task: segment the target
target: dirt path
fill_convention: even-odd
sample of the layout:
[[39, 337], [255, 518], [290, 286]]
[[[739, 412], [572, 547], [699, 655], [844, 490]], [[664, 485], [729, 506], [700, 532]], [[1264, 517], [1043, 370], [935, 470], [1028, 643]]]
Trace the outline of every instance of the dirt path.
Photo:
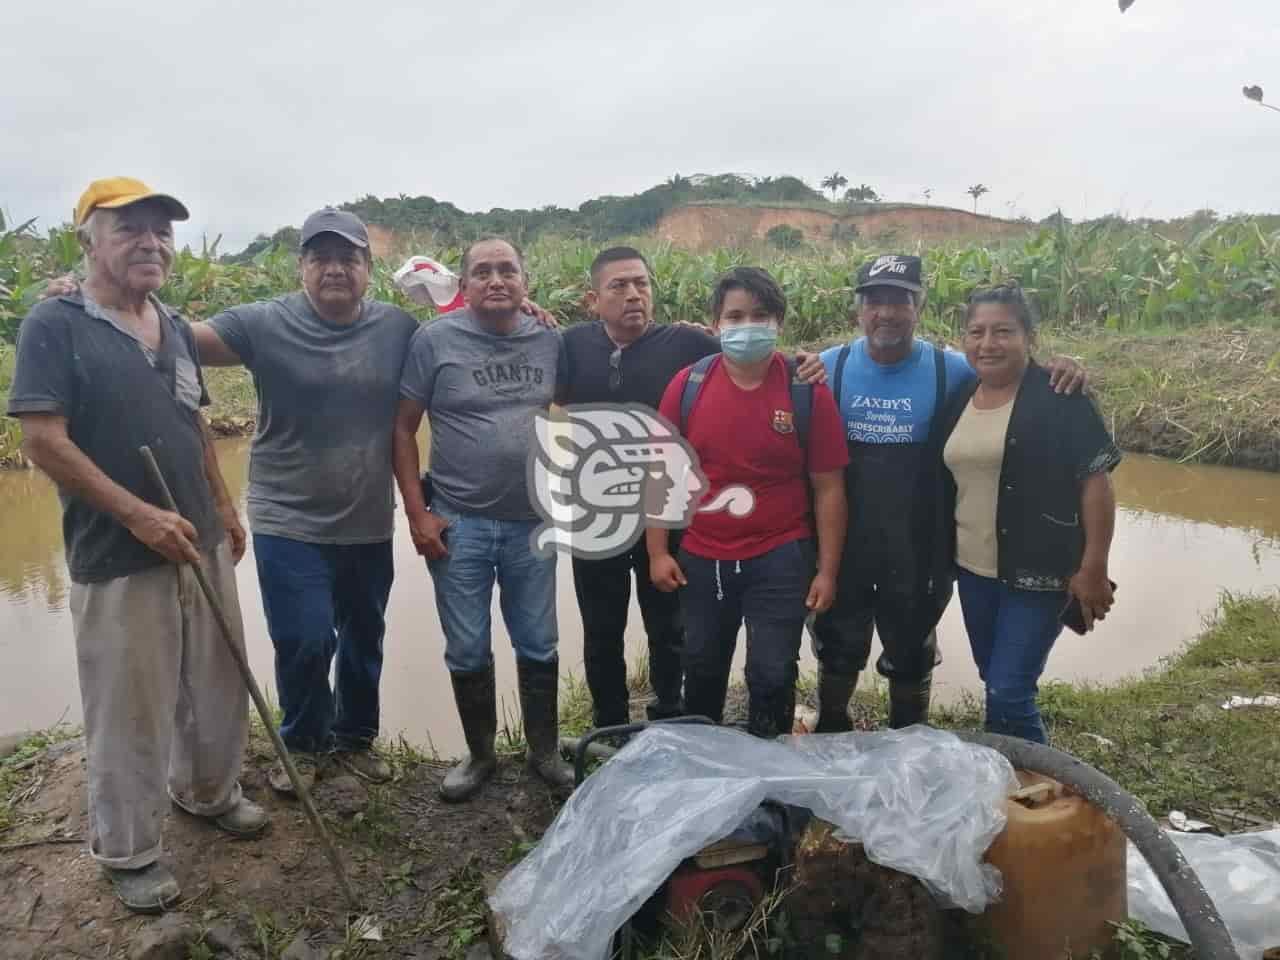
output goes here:
[[527, 779], [518, 759], [505, 760], [495, 780], [471, 803], [451, 807], [437, 800], [437, 787], [448, 765], [400, 751], [397, 781], [372, 788], [335, 772], [316, 785], [316, 803], [331, 823], [359, 897], [381, 922], [382, 942], [361, 941], [348, 931], [341, 897], [299, 805], [276, 796], [265, 780], [271, 757], [266, 739], [254, 738], [242, 781], [247, 796], [268, 808], [273, 820], [269, 835], [258, 841], [234, 841], [206, 822], [174, 809], [165, 825], [165, 857], [183, 888], [184, 900], [166, 920], [135, 917], [119, 905], [80, 841], [12, 847], [39, 838], [83, 838], [87, 833], [84, 752], [80, 740], [52, 746], [29, 770], [32, 779], [14, 810], [18, 828], [5, 833], [0, 858], [0, 957], [45, 960], [68, 958], [205, 958], [226, 956], [268, 958], [461, 956], [484, 932], [481, 885], [484, 875], [502, 872], [549, 824], [559, 806], [544, 785]]

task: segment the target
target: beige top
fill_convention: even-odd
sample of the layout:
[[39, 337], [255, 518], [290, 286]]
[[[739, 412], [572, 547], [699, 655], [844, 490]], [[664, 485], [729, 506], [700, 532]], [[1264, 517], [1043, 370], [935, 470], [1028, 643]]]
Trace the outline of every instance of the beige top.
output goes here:
[[944, 447], [944, 462], [952, 474], [956, 485], [956, 560], [960, 567], [978, 576], [996, 578], [998, 569], [996, 526], [998, 490], [1006, 436], [1013, 405], [1013, 399], [1000, 407], [988, 410], [976, 408], [971, 399]]

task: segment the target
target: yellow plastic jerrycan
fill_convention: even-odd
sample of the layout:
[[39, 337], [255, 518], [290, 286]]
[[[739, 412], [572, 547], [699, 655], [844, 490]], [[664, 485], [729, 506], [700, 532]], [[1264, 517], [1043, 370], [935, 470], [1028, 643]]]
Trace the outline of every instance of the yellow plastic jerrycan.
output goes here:
[[1127, 918], [1126, 839], [1121, 830], [1097, 808], [1046, 776], [1016, 771], [1023, 788], [1007, 802], [1007, 826], [988, 850], [986, 860], [1000, 869], [1003, 880], [1002, 898], [983, 915], [988, 932], [1008, 960], [1048, 960], [1085, 957], [1093, 950], [1108, 951], [1114, 939], [1114, 925]]

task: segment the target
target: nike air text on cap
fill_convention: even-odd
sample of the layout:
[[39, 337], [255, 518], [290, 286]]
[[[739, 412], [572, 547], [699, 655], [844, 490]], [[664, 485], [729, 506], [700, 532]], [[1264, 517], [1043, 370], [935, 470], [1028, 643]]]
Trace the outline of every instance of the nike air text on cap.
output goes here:
[[862, 267], [858, 274], [855, 292], [862, 292], [869, 288], [877, 286], [890, 286], [902, 288], [918, 293], [923, 291], [922, 276], [922, 262], [919, 257], [903, 255], [882, 255]]

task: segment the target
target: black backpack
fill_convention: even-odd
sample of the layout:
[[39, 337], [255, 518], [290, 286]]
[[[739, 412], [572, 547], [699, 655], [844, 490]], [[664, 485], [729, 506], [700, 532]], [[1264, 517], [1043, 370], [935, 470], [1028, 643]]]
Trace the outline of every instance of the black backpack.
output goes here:
[[[812, 384], [806, 383], [797, 376], [797, 364], [794, 358], [786, 358], [787, 371], [789, 379], [791, 403], [796, 437], [802, 451], [806, 451], [811, 417], [813, 390]], [[719, 354], [710, 354], [692, 365], [681, 395], [679, 428], [682, 435], [687, 435], [688, 420], [706, 380], [714, 366], [721, 358]]]

